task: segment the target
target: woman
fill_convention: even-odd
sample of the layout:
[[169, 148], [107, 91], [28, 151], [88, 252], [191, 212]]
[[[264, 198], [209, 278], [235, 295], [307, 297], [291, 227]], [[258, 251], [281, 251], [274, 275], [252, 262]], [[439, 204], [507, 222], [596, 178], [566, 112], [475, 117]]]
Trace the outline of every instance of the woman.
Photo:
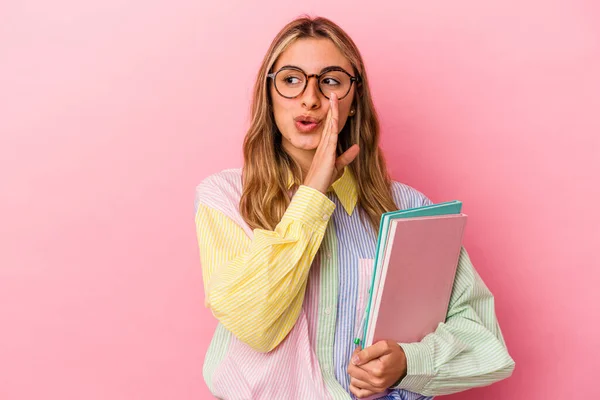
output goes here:
[[422, 399], [490, 384], [509, 376], [514, 368], [495, 316], [493, 298], [472, 265], [466, 252], [462, 250], [446, 322], [418, 343], [379, 342], [361, 351], [352, 341], [360, 333], [380, 217], [383, 212], [432, 204], [422, 193], [402, 183], [390, 181], [379, 146], [379, 127], [362, 59], [353, 41], [336, 25], [325, 18], [300, 18], [287, 25], [274, 39], [262, 63], [255, 85], [250, 127], [244, 141], [244, 168], [225, 170], [206, 178], [196, 190], [196, 223], [207, 305], [219, 323], [205, 358], [204, 377], [212, 393], [220, 399], [345, 399], [356, 398]]

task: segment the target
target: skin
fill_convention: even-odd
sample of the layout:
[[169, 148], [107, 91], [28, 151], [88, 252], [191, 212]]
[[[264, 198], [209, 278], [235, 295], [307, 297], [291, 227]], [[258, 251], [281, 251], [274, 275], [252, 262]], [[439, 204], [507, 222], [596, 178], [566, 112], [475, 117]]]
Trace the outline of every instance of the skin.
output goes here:
[[348, 366], [347, 371], [350, 376], [350, 391], [358, 398], [364, 398], [384, 391], [394, 385], [399, 381], [406, 376], [407, 368], [407, 363], [405, 353], [399, 344], [391, 340], [382, 340], [363, 350], [359, 346], [355, 349], [351, 361]]
[[[359, 151], [358, 145], [353, 146], [337, 159], [335, 152], [339, 132], [346, 122], [355, 96], [354, 84], [349, 94], [340, 101], [334, 98], [329, 100], [320, 92], [315, 78], [310, 78], [303, 94], [293, 99], [284, 98], [277, 93], [272, 83], [270, 87], [273, 103], [273, 110], [276, 124], [283, 137], [282, 142], [284, 150], [299, 163], [305, 177], [304, 184], [325, 193], [330, 186], [341, 174], [343, 168], [355, 159]], [[348, 71], [353, 71], [352, 66], [335, 45], [328, 39], [311, 39], [298, 39], [282, 53], [272, 69], [277, 72], [283, 65], [292, 65], [300, 68], [308, 74], [318, 73], [324, 68], [330, 66], [339, 66]], [[308, 133], [301, 132], [296, 128], [294, 118], [302, 115], [309, 115], [322, 121], [317, 129]]]
[[[359, 147], [355, 144], [340, 156], [336, 157], [338, 134], [346, 122], [354, 103], [355, 84], [347, 96], [340, 100], [331, 94], [329, 100], [320, 92], [316, 79], [310, 78], [304, 93], [293, 99], [284, 98], [277, 93], [272, 82], [270, 87], [273, 103], [274, 118], [282, 137], [283, 148], [302, 168], [305, 185], [325, 193], [334, 181], [340, 177], [344, 167], [351, 163], [359, 153]], [[406, 375], [407, 364], [404, 351], [395, 341], [385, 340], [376, 343], [364, 350], [357, 346], [347, 370], [351, 378], [350, 391], [360, 399], [384, 391]], [[330, 66], [339, 66], [350, 72], [354, 70], [352, 66], [330, 39], [310, 39], [298, 39], [282, 53], [274, 66], [274, 71], [278, 71], [283, 65], [292, 65], [300, 68], [308, 74], [318, 74], [323, 69]], [[309, 115], [322, 121], [316, 130], [306, 133], [296, 129], [294, 118], [302, 115]]]

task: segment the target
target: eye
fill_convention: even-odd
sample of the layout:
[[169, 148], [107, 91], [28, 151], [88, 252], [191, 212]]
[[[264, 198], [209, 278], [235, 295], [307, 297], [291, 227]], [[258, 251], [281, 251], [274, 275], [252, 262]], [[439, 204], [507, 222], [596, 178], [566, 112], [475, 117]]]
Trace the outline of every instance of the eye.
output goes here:
[[285, 75], [281, 77], [281, 81], [287, 86], [295, 86], [300, 85], [303, 83], [303, 79], [297, 75], [293, 75], [289, 74], [290, 75]]
[[326, 77], [321, 80], [321, 83], [327, 86], [331, 87], [340, 85], [340, 82], [336, 79], [332, 77]]

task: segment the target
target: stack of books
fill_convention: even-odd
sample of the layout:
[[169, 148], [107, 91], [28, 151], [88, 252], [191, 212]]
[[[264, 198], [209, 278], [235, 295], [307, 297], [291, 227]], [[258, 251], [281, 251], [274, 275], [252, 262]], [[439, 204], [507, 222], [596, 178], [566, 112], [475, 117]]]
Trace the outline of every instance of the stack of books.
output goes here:
[[362, 338], [357, 338], [354, 342], [365, 348], [380, 340], [391, 340], [401, 343], [410, 343], [417, 342], [437, 328], [438, 324], [445, 321], [461, 249], [463, 236], [467, 215], [461, 213], [462, 203], [458, 200], [423, 207], [384, 213], [381, 220], [368, 302], [363, 321]]

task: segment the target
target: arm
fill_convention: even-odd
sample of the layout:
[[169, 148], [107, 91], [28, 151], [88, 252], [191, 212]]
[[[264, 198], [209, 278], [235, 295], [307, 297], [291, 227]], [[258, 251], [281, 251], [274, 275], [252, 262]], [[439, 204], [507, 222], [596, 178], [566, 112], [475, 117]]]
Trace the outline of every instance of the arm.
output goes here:
[[300, 314], [310, 267], [324, 236], [326, 227], [335, 206], [323, 193], [306, 186], [301, 185], [274, 231], [255, 229], [252, 241], [244, 232], [242, 228], [222, 213], [201, 203], [196, 213], [196, 226], [207, 306], [211, 308], [214, 316], [239, 339], [258, 351], [267, 352], [276, 347], [291, 330]]
[[512, 374], [515, 364], [508, 352], [494, 311], [494, 298], [472, 265], [466, 250], [462, 247], [446, 322], [440, 324], [436, 330], [417, 343], [400, 343], [407, 359], [407, 374], [396, 387], [429, 396], [449, 394], [480, 386], [485, 386], [508, 377]]

